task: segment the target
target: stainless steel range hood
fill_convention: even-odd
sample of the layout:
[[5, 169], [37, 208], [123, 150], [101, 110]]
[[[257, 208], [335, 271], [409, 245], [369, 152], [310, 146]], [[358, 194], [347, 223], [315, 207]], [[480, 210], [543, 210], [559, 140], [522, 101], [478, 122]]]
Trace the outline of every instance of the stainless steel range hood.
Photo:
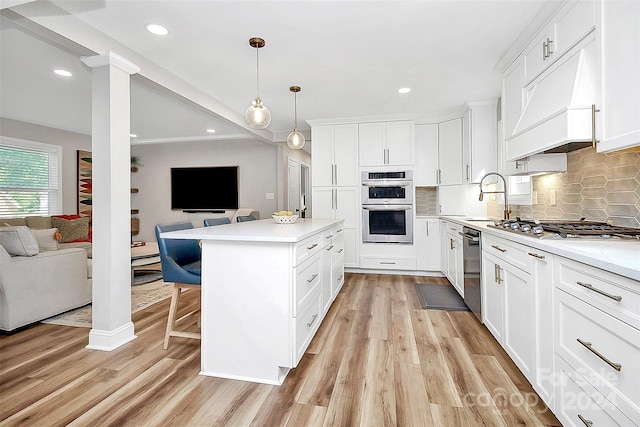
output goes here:
[[512, 135], [506, 135], [506, 160], [518, 160], [535, 154], [546, 153], [564, 153], [590, 146], [594, 137], [593, 130], [593, 110], [597, 100], [595, 40], [591, 38], [583, 42], [583, 46], [572, 50], [529, 84], [526, 89], [526, 104]]

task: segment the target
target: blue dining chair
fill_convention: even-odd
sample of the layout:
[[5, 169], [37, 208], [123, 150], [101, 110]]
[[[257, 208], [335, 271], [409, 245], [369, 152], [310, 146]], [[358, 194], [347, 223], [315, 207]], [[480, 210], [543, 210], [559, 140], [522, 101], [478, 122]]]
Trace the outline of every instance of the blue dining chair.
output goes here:
[[174, 282], [174, 287], [172, 295], [164, 340], [163, 349], [168, 349], [171, 336], [196, 339], [201, 339], [201, 334], [197, 332], [180, 331], [175, 329], [176, 323], [197, 313], [199, 326], [200, 308], [190, 312], [179, 319], [176, 319], [180, 297], [182, 290], [189, 289], [201, 292], [201, 249], [197, 240], [191, 239], [168, 239], [160, 237], [160, 233], [194, 228], [190, 222], [165, 225], [156, 225], [155, 230], [161, 262], [163, 281], [168, 282]]
[[220, 225], [229, 224], [231, 223], [231, 219], [227, 217], [222, 217], [220, 218], [215, 218], [205, 219], [204, 222], [204, 226], [206, 227]]

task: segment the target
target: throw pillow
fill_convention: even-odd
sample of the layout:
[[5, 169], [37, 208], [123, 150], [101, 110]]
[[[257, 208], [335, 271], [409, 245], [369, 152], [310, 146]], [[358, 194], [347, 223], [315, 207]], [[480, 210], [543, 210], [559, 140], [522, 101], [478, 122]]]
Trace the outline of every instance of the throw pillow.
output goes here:
[[54, 236], [58, 232], [57, 228], [50, 228], [48, 229], [30, 229], [31, 233], [35, 238], [41, 251], [53, 251], [58, 250], [58, 243]]
[[51, 216], [29, 216], [25, 218], [27, 227], [31, 229], [48, 229], [52, 228], [51, 221]]
[[17, 256], [32, 256], [39, 253], [39, 249], [37, 241], [26, 226], [8, 226], [4, 227], [0, 227], [0, 243], [10, 255]]
[[66, 219], [59, 217], [52, 217], [52, 226], [58, 229], [62, 237], [61, 243], [66, 243], [76, 241], [86, 241], [89, 236], [89, 217], [84, 217], [73, 219]]

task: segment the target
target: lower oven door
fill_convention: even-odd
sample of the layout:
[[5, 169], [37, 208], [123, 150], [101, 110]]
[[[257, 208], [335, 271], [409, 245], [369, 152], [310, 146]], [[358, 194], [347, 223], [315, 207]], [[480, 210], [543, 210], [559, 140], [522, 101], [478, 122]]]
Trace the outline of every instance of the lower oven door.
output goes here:
[[363, 205], [363, 222], [362, 226], [363, 234], [363, 243], [413, 243], [413, 210], [412, 205]]

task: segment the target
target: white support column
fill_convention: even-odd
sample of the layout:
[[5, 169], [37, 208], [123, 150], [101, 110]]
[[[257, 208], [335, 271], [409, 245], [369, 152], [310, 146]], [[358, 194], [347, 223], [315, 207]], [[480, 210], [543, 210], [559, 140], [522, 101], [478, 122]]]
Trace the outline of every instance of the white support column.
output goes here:
[[92, 168], [93, 282], [92, 325], [87, 348], [110, 351], [136, 338], [131, 316], [130, 195], [130, 75], [139, 72], [139, 66], [109, 51], [107, 54], [81, 58], [92, 69]]

